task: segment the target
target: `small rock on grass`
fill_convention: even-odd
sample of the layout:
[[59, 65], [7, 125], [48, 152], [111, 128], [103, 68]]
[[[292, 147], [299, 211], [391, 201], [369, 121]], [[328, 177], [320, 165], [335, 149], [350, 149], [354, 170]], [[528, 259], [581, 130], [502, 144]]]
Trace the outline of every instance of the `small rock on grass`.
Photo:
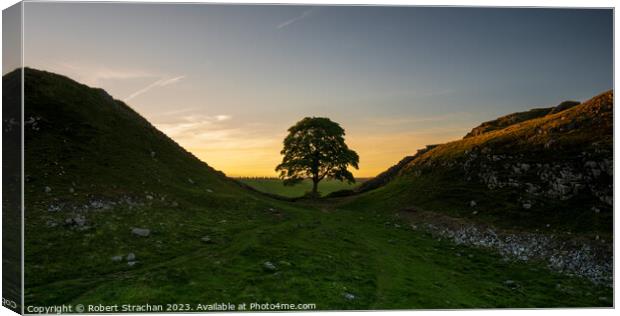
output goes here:
[[263, 263], [263, 268], [268, 271], [276, 271], [277, 269], [277, 267], [272, 263], [273, 262], [267, 261]]
[[150, 235], [150, 231], [149, 229], [141, 228], [134, 228], [131, 230], [132, 234], [142, 237], [147, 237]]
[[119, 262], [123, 260], [123, 256], [119, 255], [118, 256], [114, 256], [110, 259], [112, 259], [112, 261], [117, 262]]
[[201, 241], [205, 243], [211, 243], [213, 242], [211, 238], [209, 236], [205, 236], [201, 238]]
[[348, 300], [353, 300], [357, 297], [355, 295], [351, 293], [345, 292], [344, 294], [343, 292], [343, 297]]

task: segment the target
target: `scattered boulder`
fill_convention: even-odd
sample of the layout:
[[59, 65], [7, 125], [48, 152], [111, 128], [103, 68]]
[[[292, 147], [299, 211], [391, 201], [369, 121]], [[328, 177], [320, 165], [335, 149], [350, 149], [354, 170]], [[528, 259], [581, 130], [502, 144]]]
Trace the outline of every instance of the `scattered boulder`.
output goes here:
[[81, 227], [85, 225], [86, 223], [86, 218], [83, 216], [74, 216], [76, 217], [68, 218], [65, 220], [65, 224], [72, 226], [76, 226]]
[[277, 267], [272, 263], [273, 262], [267, 261], [263, 263], [263, 268], [268, 271], [276, 271], [277, 269]]
[[123, 256], [121, 255], [116, 255], [118, 256], [114, 256], [111, 258], [113, 262], [119, 262], [123, 260]]
[[129, 261], [135, 261], [136, 257], [134, 253], [129, 253], [126, 258], [128, 262]]
[[343, 297], [347, 300], [353, 300], [357, 297], [355, 295], [351, 293], [345, 292], [344, 294], [343, 292]]
[[205, 236], [201, 238], [201, 241], [205, 243], [211, 243], [213, 242], [211, 238], [209, 236]]
[[50, 206], [49, 204], [48, 211], [51, 212], [56, 212], [61, 211], [62, 207], [59, 205], [51, 204]]
[[53, 190], [48, 186], [47, 185], [44, 189], [45, 194], [46, 193], [49, 193]]
[[150, 230], [145, 228], [133, 228], [131, 231], [134, 235], [142, 237], [148, 237], [150, 234]]
[[471, 207], [475, 207], [477, 205], [476, 201], [472, 200], [469, 202], [469, 206]]

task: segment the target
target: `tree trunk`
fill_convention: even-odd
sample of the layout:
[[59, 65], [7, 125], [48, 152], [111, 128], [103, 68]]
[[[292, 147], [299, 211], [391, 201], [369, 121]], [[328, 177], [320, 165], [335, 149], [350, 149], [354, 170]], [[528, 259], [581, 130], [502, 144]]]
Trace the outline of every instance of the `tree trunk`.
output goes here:
[[318, 197], [318, 184], [319, 180], [315, 178], [311, 179], [313, 180], [313, 184], [312, 195], [316, 197], [317, 195]]

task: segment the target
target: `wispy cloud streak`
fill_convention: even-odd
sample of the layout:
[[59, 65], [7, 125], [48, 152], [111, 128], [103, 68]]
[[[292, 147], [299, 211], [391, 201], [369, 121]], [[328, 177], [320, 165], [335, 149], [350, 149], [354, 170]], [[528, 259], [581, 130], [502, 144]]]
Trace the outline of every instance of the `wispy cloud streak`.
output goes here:
[[143, 94], [156, 87], [162, 87], [176, 83], [186, 77], [183, 75], [179, 76], [170, 78], [166, 78], [158, 80], [132, 93], [127, 97], [124, 100], [125, 102], [130, 100], [138, 96]]
[[318, 9], [316, 8], [311, 8], [309, 9], [304, 11], [299, 15], [295, 17], [285, 21], [277, 25], [277, 29], [281, 29], [306, 18], [316, 11]]

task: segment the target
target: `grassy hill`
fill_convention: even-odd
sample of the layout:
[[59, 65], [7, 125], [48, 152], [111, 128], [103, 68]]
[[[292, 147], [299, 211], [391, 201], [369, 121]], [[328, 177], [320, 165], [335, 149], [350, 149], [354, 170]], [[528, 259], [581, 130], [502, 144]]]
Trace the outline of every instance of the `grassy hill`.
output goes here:
[[545, 116], [549, 114], [553, 114], [570, 108], [579, 104], [579, 102], [571, 101], [565, 101], [557, 106], [548, 108], [536, 109], [529, 110], [529, 111], [513, 113], [494, 120], [482, 123], [481, 125], [475, 128], [465, 136], [465, 138], [477, 136], [491, 131], [500, 130], [512, 125], [522, 122]]
[[[187, 303], [194, 312], [198, 303], [229, 302], [236, 303], [313, 303], [319, 309], [349, 309], [612, 306], [612, 288], [551, 270], [544, 262], [507, 260], [495, 251], [455, 243], [411, 226], [408, 220], [399, 216], [385, 203], [408, 188], [393, 186], [415, 172], [414, 166], [385, 186], [357, 197], [347, 197], [348, 205], [330, 200], [289, 202], [275, 199], [245, 188], [197, 159], [151, 125], [124, 103], [114, 99], [102, 90], [88, 87], [62, 76], [32, 69], [25, 69], [26, 198], [25, 251], [25, 305], [80, 304], [146, 304]], [[3, 76], [3, 87], [18, 86], [19, 74], [15, 72]], [[400, 207], [409, 205], [405, 199], [399, 198]], [[393, 196], [385, 189], [392, 186]]]
[[532, 115], [528, 119], [522, 118], [501, 128], [487, 131], [474, 136], [470, 133], [463, 139], [439, 145], [409, 161], [398, 170], [398, 175], [384, 186], [353, 201], [353, 205], [367, 205], [371, 202], [382, 201], [384, 206], [399, 209], [415, 207], [422, 209], [436, 210], [509, 228], [579, 233], [588, 236], [605, 235], [610, 239], [612, 234], [613, 170], [613, 92], [606, 92], [584, 103], [557, 111], [552, 108], [543, 110], [547, 115]]

